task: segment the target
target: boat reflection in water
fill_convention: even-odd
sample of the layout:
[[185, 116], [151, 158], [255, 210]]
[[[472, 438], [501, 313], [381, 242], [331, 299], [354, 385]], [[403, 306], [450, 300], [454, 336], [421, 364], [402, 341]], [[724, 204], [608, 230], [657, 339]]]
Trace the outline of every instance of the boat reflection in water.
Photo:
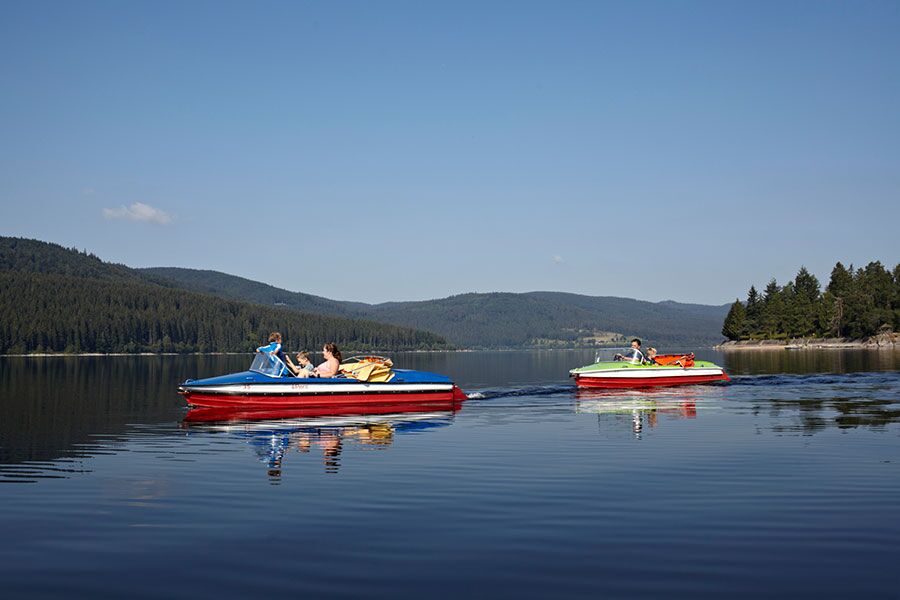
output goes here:
[[255, 450], [260, 461], [266, 465], [271, 483], [278, 483], [281, 477], [284, 458], [292, 450], [301, 454], [321, 454], [326, 473], [338, 473], [343, 452], [348, 445], [357, 445], [373, 449], [382, 449], [391, 445], [397, 433], [419, 431], [449, 425], [462, 405], [462, 401], [405, 402], [394, 404], [343, 406], [332, 408], [257, 409], [193, 408], [186, 414], [183, 424], [188, 430], [223, 432], [242, 438]]
[[635, 437], [640, 439], [645, 424], [651, 428], [657, 427], [661, 415], [667, 419], [694, 419], [697, 415], [697, 393], [689, 389], [681, 388], [676, 391], [669, 389], [658, 389], [654, 391], [589, 389], [578, 389], [576, 393], [576, 413], [589, 413], [598, 415], [598, 425], [602, 430], [604, 423], [604, 415], [616, 423], [630, 422], [631, 428]]

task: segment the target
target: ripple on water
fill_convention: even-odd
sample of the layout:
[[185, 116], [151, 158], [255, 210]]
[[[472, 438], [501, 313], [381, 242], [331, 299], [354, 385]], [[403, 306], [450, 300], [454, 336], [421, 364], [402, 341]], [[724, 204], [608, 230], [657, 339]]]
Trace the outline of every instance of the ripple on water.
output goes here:
[[563, 383], [475, 388], [460, 412], [453, 414], [221, 424], [208, 427], [182, 427], [180, 406], [143, 420], [131, 413], [120, 428], [53, 430], [53, 440], [38, 431], [13, 447], [4, 439], [0, 482], [30, 481], [30, 485], [4, 485], [0, 574], [12, 592], [130, 594], [135, 590], [156, 590], [163, 572], [173, 597], [210, 593], [227, 596], [269, 593], [390, 597], [479, 593], [488, 596], [756, 596], [766, 593], [816, 595], [891, 594], [900, 538], [900, 523], [891, 517], [900, 505], [900, 373], [873, 373], [737, 376], [731, 385], [606, 392], [582, 391]]

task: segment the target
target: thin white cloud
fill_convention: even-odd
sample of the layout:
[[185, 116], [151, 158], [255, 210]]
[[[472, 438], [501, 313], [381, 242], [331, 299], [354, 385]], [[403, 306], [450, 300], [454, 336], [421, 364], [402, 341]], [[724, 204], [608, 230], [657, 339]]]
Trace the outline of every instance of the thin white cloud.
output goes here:
[[552, 259], [555, 264], [560, 264], [564, 262], [564, 259], [559, 255], [556, 255], [552, 256]]
[[135, 202], [129, 207], [123, 206], [116, 208], [103, 208], [103, 215], [105, 219], [112, 220], [123, 219], [127, 220], [149, 222], [165, 225], [173, 221], [173, 217], [164, 211], [141, 202]]

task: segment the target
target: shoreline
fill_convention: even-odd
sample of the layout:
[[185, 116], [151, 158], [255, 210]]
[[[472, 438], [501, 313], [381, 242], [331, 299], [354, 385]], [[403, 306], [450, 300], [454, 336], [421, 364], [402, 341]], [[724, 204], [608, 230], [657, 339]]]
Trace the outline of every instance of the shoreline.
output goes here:
[[[42, 353], [28, 353], [0, 354], [0, 358], [29, 358], [76, 357], [149, 357], [172, 356], [252, 356], [254, 352], [202, 352], [180, 353], [176, 352], [108, 353], [78, 353], [44, 352]], [[512, 348], [462, 348], [431, 350], [384, 350], [348, 351], [344, 354], [383, 354], [387, 355], [398, 354], [426, 353], [461, 353], [484, 352], [502, 352], [506, 353], [539, 351], [540, 352], [551, 352], [581, 350], [593, 350], [597, 351], [612, 348], [618, 348], [615, 346], [603, 347], [566, 347], [546, 348], [534, 347]], [[716, 349], [714, 345], [697, 346], [698, 349]]]
[[[0, 354], [0, 358], [30, 358], [75, 357], [150, 357], [173, 356], [252, 356], [255, 352], [202, 352], [180, 353], [176, 352], [108, 353], [79, 353], [45, 352], [43, 353], [30, 353]], [[351, 355], [390, 354], [424, 353], [467, 353], [483, 351], [500, 352], [512, 352], [538, 350], [546, 349], [523, 348], [481, 349], [466, 349], [456, 348], [454, 349], [428, 350], [391, 350], [387, 349], [358, 351], [350, 350], [345, 353]], [[577, 350], [582, 348], [554, 348], [553, 350]]]
[[900, 334], [883, 334], [878, 336], [860, 339], [842, 338], [794, 338], [786, 340], [753, 340], [729, 341], [713, 346], [715, 350], [726, 352], [732, 351], [765, 350], [825, 350], [848, 349], [894, 349], [900, 347]]

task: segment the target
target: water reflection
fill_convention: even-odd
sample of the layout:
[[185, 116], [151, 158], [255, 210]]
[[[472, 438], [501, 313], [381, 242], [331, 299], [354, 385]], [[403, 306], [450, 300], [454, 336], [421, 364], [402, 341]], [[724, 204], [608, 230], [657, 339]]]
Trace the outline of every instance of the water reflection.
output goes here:
[[198, 408], [188, 412], [183, 424], [191, 434], [225, 433], [248, 444], [265, 466], [271, 483], [280, 483], [283, 473], [285, 457], [291, 453], [320, 456], [325, 473], [338, 474], [346, 449], [353, 447], [364, 449], [385, 449], [393, 443], [396, 435], [405, 432], [416, 432], [449, 425], [462, 404], [452, 402], [435, 402], [391, 404], [368, 407], [351, 415], [347, 409], [308, 408], [292, 409], [243, 410]]
[[[94, 469], [96, 455], [115, 453], [139, 435], [161, 440], [176, 433], [187, 409], [175, 386], [188, 377], [203, 377], [242, 370], [246, 365], [247, 355], [226, 356], [0, 357], [0, 482], [32, 482], [42, 478], [66, 478]], [[698, 388], [697, 407], [715, 404], [728, 411], [746, 411], [766, 418], [764, 428], [781, 432], [811, 433], [830, 428], [848, 429], [855, 428], [880, 429], [900, 422], [900, 350], [836, 350], [732, 352], [725, 354], [709, 350], [697, 350], [697, 357], [724, 365], [734, 377], [731, 386]], [[421, 370], [447, 373], [468, 390], [488, 390], [480, 396], [489, 400], [478, 404], [482, 419], [515, 419], [517, 414], [533, 413], [543, 397], [559, 393], [570, 399], [573, 389], [567, 370], [592, 360], [592, 349], [530, 352], [399, 353], [396, 363]], [[670, 394], [686, 394], [687, 388], [638, 392], [643, 400], [654, 399], [656, 407], [638, 407], [627, 413], [629, 427], [645, 434], [664, 418], [676, 418], [671, 402], [680, 402]], [[482, 411], [487, 406], [498, 408], [498, 398], [508, 398], [502, 410]], [[175, 444], [165, 452], [175, 454], [184, 448]], [[621, 400], [631, 398], [622, 391], [612, 393]], [[586, 404], [581, 410], [602, 413]], [[598, 419], [613, 420], [611, 412]], [[320, 448], [311, 442], [310, 454]]]
[[643, 596], [719, 597], [761, 595], [773, 589], [823, 596], [894, 596], [900, 528], [893, 518], [900, 498], [900, 373], [892, 371], [815, 374], [785, 374], [806, 360], [785, 352], [767, 375], [748, 362], [731, 384], [638, 391], [575, 390], [564, 367], [586, 363], [574, 352], [551, 353], [467, 353], [416, 355], [418, 369], [454, 372], [473, 398], [459, 414], [433, 406], [419, 413], [250, 415], [220, 415], [189, 412], [174, 387], [183, 378], [241, 370], [247, 357], [115, 357], [0, 360], [0, 532], [0, 581], [9, 597], [126, 596], [156, 587], [165, 572], [175, 595], [243, 597], [259, 593], [351, 597], [420, 597], [440, 588], [444, 595], [463, 596], [477, 588], [492, 596], [576, 597]]
[[666, 420], [693, 419], [697, 417], [697, 406], [698, 400], [706, 401], [710, 397], [696, 388], [680, 388], [676, 391], [671, 388], [660, 388], [651, 390], [591, 390], [579, 389], [576, 394], [576, 413], [584, 413], [597, 414], [599, 428], [602, 433], [610, 424], [617, 429], [629, 424], [636, 439], [641, 439], [645, 425], [652, 429], [658, 427], [661, 416]]
[[900, 374], [893, 372], [875, 372], [838, 375], [782, 375], [736, 378], [729, 390], [729, 399], [737, 403], [749, 405], [754, 415], [768, 415], [772, 431], [781, 433], [790, 432], [810, 434], [834, 427], [841, 429], [863, 428], [882, 429], [889, 425], [900, 423]]
[[159, 423], [178, 419], [185, 402], [175, 393], [174, 382], [181, 381], [192, 371], [215, 372], [223, 357], [124, 356], [118, 357], [58, 357], [0, 358], [0, 465], [23, 463], [40, 463], [57, 459], [80, 459], [90, 455], [99, 441], [124, 440], [129, 423]]
[[823, 373], [842, 373], [884, 371], [890, 371], [900, 369], [900, 349], [879, 348], [881, 349], [813, 349], [790, 351], [782, 350], [748, 350], [710, 353], [724, 361], [724, 365], [730, 374], [766, 374], [787, 373], [800, 374]]

